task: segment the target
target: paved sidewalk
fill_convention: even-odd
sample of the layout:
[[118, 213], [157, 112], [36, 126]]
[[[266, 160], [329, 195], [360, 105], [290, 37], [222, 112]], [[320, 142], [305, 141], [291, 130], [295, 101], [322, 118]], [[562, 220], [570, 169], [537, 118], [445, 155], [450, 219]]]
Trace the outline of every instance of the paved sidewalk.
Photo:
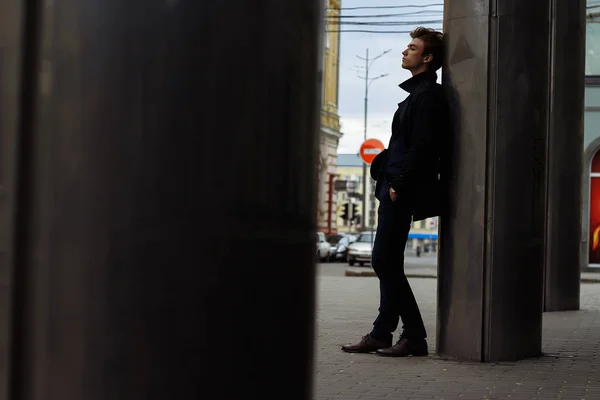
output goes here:
[[[355, 278], [329, 276], [318, 278], [318, 291], [315, 399], [428, 399], [600, 399], [600, 284], [582, 284], [582, 311], [572, 312], [548, 313], [544, 315], [544, 357], [515, 363], [486, 364], [445, 361], [432, 356], [406, 359], [393, 359], [367, 355], [346, 354], [339, 350], [343, 344], [355, 341], [368, 332], [377, 310], [378, 296], [378, 284], [375, 278]], [[430, 352], [434, 354], [435, 339], [436, 279], [411, 279], [411, 284], [421, 308], [428, 332]]]
[[[437, 278], [437, 257], [430, 255], [422, 257], [407, 256], [405, 260], [405, 272], [407, 277], [420, 278]], [[347, 267], [345, 273], [346, 276], [351, 277], [371, 277], [375, 276], [374, 270], [368, 266], [364, 267]], [[600, 283], [600, 271], [598, 272], [581, 272], [581, 283]]]

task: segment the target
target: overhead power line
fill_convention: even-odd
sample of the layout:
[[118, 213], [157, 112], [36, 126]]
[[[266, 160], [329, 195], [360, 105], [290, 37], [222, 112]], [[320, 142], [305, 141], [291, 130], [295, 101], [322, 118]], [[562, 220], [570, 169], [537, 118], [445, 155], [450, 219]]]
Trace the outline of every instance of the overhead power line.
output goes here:
[[443, 11], [438, 11], [429, 10], [425, 11], [422, 11], [406, 13], [382, 14], [368, 15], [329, 15], [325, 17], [332, 19], [343, 19], [366, 18], [379, 18], [398, 17], [403, 16], [401, 17], [414, 16], [424, 16], [424, 14], [431, 15], [429, 14], [438, 15], [443, 14]]
[[358, 21], [346, 22], [330, 22], [330, 25], [335, 26], [363, 25], [366, 26], [393, 26], [418, 25], [439, 24], [444, 21], [438, 20], [429, 20], [427, 21], [385, 21], [369, 22], [371, 21], [363, 22]]
[[[436, 4], [416, 5], [410, 5], [388, 6], [371, 6], [349, 7], [345, 7], [339, 8], [342, 10], [356, 10], [379, 9], [391, 9], [414, 8], [426, 8], [439, 6], [443, 6], [443, 3], [434, 3]], [[337, 8], [333, 8], [333, 10], [340, 10]], [[327, 9], [332, 9], [331, 7]]]
[[413, 32], [410, 30], [402, 31], [398, 31], [376, 30], [359, 30], [347, 29], [349, 30], [343, 29], [345, 30], [328, 30], [328, 32], [337, 33], [358, 33], [387, 34], [407, 34]]
[[[419, 5], [413, 4], [409, 5], [387, 6], [365, 6], [353, 7], [331, 8], [326, 8], [329, 10], [357, 10], [380, 9], [391, 9], [414, 8], [421, 8], [438, 7], [442, 7], [445, 5], [442, 3], [431, 3], [433, 4]], [[600, 7], [600, 2], [597, 3], [589, 4], [586, 7], [587, 9]]]

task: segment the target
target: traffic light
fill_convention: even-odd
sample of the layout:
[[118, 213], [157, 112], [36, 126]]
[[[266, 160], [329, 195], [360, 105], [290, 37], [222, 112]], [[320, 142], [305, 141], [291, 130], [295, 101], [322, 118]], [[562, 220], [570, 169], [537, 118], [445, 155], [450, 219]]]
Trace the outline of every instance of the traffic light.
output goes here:
[[348, 220], [349, 214], [349, 203], [345, 203], [343, 206], [343, 211], [341, 217], [344, 220]]
[[354, 204], [353, 207], [352, 216], [351, 214], [351, 219], [357, 222], [359, 221], [360, 217], [359, 209], [358, 208], [358, 204]]

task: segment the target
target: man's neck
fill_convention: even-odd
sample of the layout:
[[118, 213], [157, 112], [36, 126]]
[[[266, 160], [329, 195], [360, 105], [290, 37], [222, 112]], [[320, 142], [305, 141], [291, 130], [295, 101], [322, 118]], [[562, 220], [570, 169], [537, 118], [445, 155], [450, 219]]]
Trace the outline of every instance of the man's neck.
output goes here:
[[428, 69], [427, 65], [424, 65], [419, 68], [414, 70], [409, 71], [411, 72], [413, 77], [420, 74], [428, 71]]

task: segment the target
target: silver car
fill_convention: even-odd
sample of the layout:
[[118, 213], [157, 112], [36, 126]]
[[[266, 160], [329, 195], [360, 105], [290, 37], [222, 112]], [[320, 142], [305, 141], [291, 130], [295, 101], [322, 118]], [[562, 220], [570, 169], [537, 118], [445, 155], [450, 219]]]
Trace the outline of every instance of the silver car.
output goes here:
[[339, 239], [334, 242], [336, 243], [331, 243], [332, 240], [328, 239], [331, 244], [330, 257], [330, 261], [336, 262], [346, 262], [347, 260], [348, 246], [357, 240], [357, 238], [355, 235], [345, 234], [345, 233], [331, 238], [331, 239], [335, 238]]
[[367, 263], [371, 264], [372, 248], [375, 237], [375, 232], [362, 232], [356, 241], [348, 246], [348, 251], [347, 260], [349, 265], [352, 266], [358, 262], [360, 266], [364, 266]]

